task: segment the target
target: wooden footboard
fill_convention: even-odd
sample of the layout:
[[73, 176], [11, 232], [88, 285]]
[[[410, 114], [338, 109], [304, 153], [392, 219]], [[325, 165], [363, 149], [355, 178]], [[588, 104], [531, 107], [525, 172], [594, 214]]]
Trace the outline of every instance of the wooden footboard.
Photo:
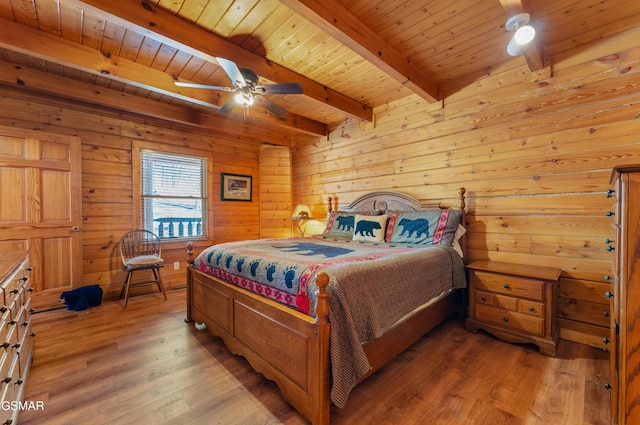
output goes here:
[[212, 334], [222, 338], [230, 351], [246, 358], [255, 370], [276, 383], [287, 401], [314, 425], [329, 425], [330, 412], [329, 324], [327, 320], [328, 306], [326, 288], [328, 276], [322, 272], [318, 276], [317, 283], [319, 289], [316, 319], [203, 273], [189, 265], [187, 272], [187, 320], [205, 324]]

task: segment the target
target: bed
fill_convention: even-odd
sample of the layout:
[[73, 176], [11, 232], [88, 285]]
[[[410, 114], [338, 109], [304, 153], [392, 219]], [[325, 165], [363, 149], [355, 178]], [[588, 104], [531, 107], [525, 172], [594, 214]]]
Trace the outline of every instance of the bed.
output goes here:
[[208, 247], [196, 256], [191, 243], [187, 244], [187, 321], [206, 325], [212, 334], [221, 338], [232, 353], [244, 356], [255, 370], [276, 383], [286, 400], [314, 425], [329, 425], [331, 403], [343, 408], [352, 388], [400, 353], [452, 314], [460, 304], [459, 289], [466, 286], [462, 256], [464, 227], [465, 189], [458, 190], [458, 207], [441, 209], [440, 204], [426, 204], [402, 193], [387, 191], [373, 192], [362, 196], [345, 208], [339, 208], [329, 200], [327, 227], [321, 236], [232, 242]]

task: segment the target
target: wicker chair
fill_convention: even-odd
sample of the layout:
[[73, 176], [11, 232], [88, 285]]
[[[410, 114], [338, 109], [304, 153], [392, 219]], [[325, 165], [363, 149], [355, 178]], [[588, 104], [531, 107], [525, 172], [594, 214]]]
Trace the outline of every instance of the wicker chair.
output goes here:
[[[166, 301], [167, 297], [160, 275], [160, 270], [164, 265], [164, 261], [161, 257], [161, 241], [157, 235], [152, 232], [141, 229], [137, 229], [126, 233], [119, 241], [118, 247], [124, 270], [128, 272], [120, 294], [120, 298], [124, 298], [124, 308], [126, 308], [129, 296], [130, 288], [134, 286], [156, 285], [163, 294]], [[151, 270], [155, 279], [132, 283], [132, 276], [134, 272], [140, 270]]]

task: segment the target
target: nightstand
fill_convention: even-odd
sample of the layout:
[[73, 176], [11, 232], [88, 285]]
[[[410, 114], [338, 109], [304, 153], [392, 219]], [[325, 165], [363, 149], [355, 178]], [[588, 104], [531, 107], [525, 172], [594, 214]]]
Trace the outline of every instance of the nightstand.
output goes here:
[[505, 341], [519, 343], [529, 343], [537, 345], [541, 353], [555, 357], [558, 337], [558, 331], [555, 321], [555, 310], [556, 286], [561, 270], [556, 268], [490, 261], [477, 261], [467, 265], [469, 276], [469, 317], [466, 322], [466, 329], [472, 332], [482, 329]]

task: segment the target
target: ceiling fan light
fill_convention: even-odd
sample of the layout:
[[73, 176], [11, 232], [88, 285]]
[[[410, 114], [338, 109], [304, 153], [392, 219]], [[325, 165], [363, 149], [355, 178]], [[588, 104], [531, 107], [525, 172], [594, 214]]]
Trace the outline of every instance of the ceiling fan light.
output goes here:
[[247, 107], [253, 105], [254, 101], [254, 99], [251, 95], [244, 92], [240, 92], [235, 96], [235, 100], [240, 106]]
[[536, 33], [534, 27], [530, 25], [525, 25], [518, 28], [515, 33], [513, 38], [517, 44], [524, 45], [530, 43], [535, 37]]

